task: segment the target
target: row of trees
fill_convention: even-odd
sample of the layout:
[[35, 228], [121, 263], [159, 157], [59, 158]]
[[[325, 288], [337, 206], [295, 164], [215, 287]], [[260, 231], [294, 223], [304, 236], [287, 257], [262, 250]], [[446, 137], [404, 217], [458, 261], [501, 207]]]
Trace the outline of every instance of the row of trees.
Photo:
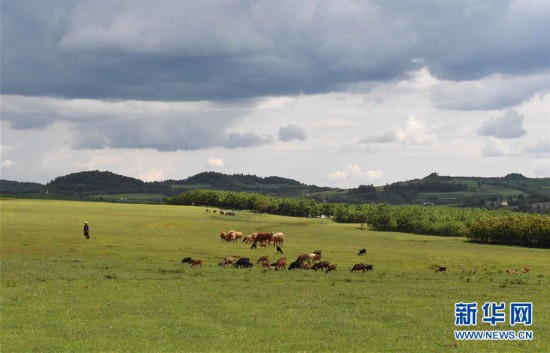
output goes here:
[[509, 214], [498, 217], [494, 217], [480, 220], [474, 223], [470, 228], [470, 232], [467, 237], [473, 241], [494, 244], [519, 245], [524, 246], [550, 248], [550, 216], [534, 214]]
[[311, 217], [328, 216], [341, 223], [355, 223], [368, 224], [373, 230], [390, 231], [443, 236], [463, 236], [477, 242], [544, 247], [550, 247], [550, 216], [519, 214], [510, 211], [493, 211], [482, 209], [456, 208], [443, 206], [429, 207], [410, 205], [391, 206], [386, 204], [365, 204], [355, 205], [351, 204], [319, 203], [312, 199], [298, 198], [281, 199], [257, 193], [252, 193], [206, 190], [193, 190], [166, 199], [166, 204], [183, 205], [199, 205], [235, 209], [247, 209], [259, 212], [290, 216]]
[[315, 200], [307, 198], [278, 198], [268, 195], [257, 193], [236, 192], [216, 190], [193, 190], [165, 199], [166, 204], [183, 205], [199, 205], [233, 209], [246, 209], [260, 212], [280, 215], [306, 217], [316, 217], [331, 214], [331, 204], [325, 203], [317, 203]]

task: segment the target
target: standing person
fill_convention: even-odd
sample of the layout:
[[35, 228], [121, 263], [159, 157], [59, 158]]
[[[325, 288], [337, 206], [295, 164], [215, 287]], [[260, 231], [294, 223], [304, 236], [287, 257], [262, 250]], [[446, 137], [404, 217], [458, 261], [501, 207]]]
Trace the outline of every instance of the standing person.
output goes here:
[[89, 232], [89, 227], [87, 222], [88, 221], [84, 222], [84, 235], [86, 239], [90, 239]]

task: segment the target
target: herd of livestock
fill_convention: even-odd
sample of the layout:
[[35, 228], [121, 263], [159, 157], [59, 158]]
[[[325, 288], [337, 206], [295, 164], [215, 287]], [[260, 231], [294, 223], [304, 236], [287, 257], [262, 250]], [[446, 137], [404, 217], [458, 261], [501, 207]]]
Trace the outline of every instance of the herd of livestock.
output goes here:
[[[277, 271], [285, 269], [292, 270], [304, 270], [323, 271], [326, 273], [336, 271], [337, 264], [322, 260], [322, 250], [316, 250], [310, 253], [304, 253], [298, 256], [295, 261], [287, 264], [286, 256], [282, 256], [273, 262], [269, 260], [269, 256], [260, 256], [255, 263], [263, 268], [264, 271], [273, 270]], [[278, 254], [284, 255], [282, 248], [285, 238], [284, 232], [257, 232], [245, 236], [243, 233], [235, 230], [231, 230], [228, 232], [222, 231], [220, 234], [221, 241], [229, 243], [236, 242], [240, 242], [250, 244], [250, 249], [264, 248], [271, 246], [275, 247]], [[232, 266], [235, 268], [253, 268], [254, 262], [248, 257], [244, 257], [233, 255], [221, 259], [218, 265], [223, 267]], [[349, 271], [357, 273], [361, 272], [363, 273], [374, 270], [373, 265], [364, 263], [355, 263]], [[203, 259], [194, 259], [190, 257], [186, 257], [180, 262], [189, 264], [191, 268], [196, 267], [202, 267]], [[523, 271], [512, 268], [506, 270], [506, 273], [511, 274], [526, 273], [530, 272], [530, 267], [526, 265]], [[447, 267], [438, 265], [432, 265], [433, 270], [444, 273], [447, 272]], [[237, 214], [233, 211], [220, 210], [219, 214], [223, 215], [234, 216]], [[365, 248], [361, 248], [356, 255], [360, 256], [364, 255], [368, 252]], [[217, 213], [216, 209], [212, 211], [207, 209], [207, 213]]]
[[[257, 232], [245, 236], [242, 232], [232, 230], [226, 233], [225, 231], [220, 233], [221, 242], [241, 242], [250, 244], [251, 249], [257, 249], [258, 244], [262, 248], [269, 246], [274, 246], [279, 254], [284, 254], [282, 248], [285, 238], [284, 232]], [[288, 270], [304, 270], [323, 271], [326, 273], [336, 271], [337, 265], [326, 261], [322, 261], [322, 250], [316, 250], [310, 253], [306, 253], [299, 255], [295, 261], [291, 262], [288, 266]], [[224, 258], [217, 264], [220, 266], [232, 266], [236, 268], [252, 268], [254, 264], [253, 260], [247, 257], [235, 256], [229, 256]], [[287, 269], [287, 260], [285, 255], [273, 262], [269, 260], [269, 256], [261, 256], [255, 263], [265, 270], [280, 270]], [[373, 264], [357, 263], [348, 271], [353, 272], [362, 272], [373, 271]], [[189, 264], [192, 267], [202, 267], [203, 259], [194, 259], [190, 257], [186, 257], [180, 262]], [[367, 251], [364, 248], [359, 250], [358, 256], [365, 255]]]

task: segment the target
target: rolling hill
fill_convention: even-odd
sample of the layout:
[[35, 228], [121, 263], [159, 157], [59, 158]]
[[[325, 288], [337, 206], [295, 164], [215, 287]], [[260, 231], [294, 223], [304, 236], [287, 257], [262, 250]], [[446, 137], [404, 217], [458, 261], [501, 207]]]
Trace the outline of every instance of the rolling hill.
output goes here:
[[8, 196], [80, 199], [145, 203], [161, 203], [164, 197], [171, 196], [187, 191], [200, 189], [253, 192], [279, 197], [290, 198], [303, 197], [312, 198], [319, 202], [356, 203], [373, 203], [443, 205], [478, 207], [496, 207], [509, 206], [522, 208], [532, 204], [542, 205], [550, 201], [550, 178], [529, 178], [516, 173], [494, 178], [440, 176], [435, 172], [423, 178], [394, 183], [383, 186], [363, 185], [349, 189], [330, 188], [304, 184], [296, 180], [274, 176], [260, 177], [254, 175], [236, 174], [230, 175], [214, 172], [202, 172], [186, 179], [157, 182], [148, 182], [106, 171], [85, 171], [58, 177], [44, 185], [36, 183], [23, 183], [12, 181], [0, 180], [0, 194]]

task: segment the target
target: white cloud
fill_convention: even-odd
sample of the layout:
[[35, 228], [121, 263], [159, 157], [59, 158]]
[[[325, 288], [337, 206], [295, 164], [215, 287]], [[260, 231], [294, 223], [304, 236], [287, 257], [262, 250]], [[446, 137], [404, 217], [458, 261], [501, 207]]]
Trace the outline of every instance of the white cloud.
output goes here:
[[508, 156], [515, 155], [511, 147], [507, 144], [500, 140], [494, 139], [490, 139], [485, 145], [482, 150], [482, 155], [485, 157], [503, 157]]
[[397, 142], [398, 140], [398, 132], [397, 128], [392, 130], [388, 130], [384, 132], [370, 135], [362, 139], [361, 138], [361, 143], [388, 143]]
[[523, 149], [523, 152], [527, 153], [538, 154], [550, 153], [550, 139], [545, 139], [537, 141], [536, 142], [527, 146]]
[[149, 169], [146, 173], [138, 175], [138, 177], [137, 178], [147, 182], [156, 181], [161, 181], [166, 179], [166, 175], [164, 170], [156, 168]]
[[358, 184], [367, 183], [367, 182], [371, 183], [375, 182], [384, 177], [383, 171], [377, 170], [372, 170], [362, 171], [361, 167], [357, 163], [348, 165], [341, 169], [331, 173], [328, 176], [329, 181], [337, 184], [353, 182]]
[[205, 165], [208, 167], [222, 168], [225, 167], [225, 163], [223, 159], [221, 158], [209, 157]]
[[365, 137], [360, 140], [360, 143], [364, 144], [375, 143], [399, 143], [405, 145], [426, 145], [432, 142], [435, 138], [435, 137], [430, 128], [426, 126], [426, 123], [422, 120], [418, 119], [413, 115], [411, 115], [406, 122], [404, 128], [394, 128], [383, 132], [370, 135]]
[[536, 160], [533, 164], [532, 169], [535, 174], [540, 177], [550, 177], [550, 160], [548, 159], [538, 159], [540, 160]]
[[9, 168], [14, 166], [17, 165], [17, 162], [12, 160], [3, 160], [1, 164], [2, 168]]

